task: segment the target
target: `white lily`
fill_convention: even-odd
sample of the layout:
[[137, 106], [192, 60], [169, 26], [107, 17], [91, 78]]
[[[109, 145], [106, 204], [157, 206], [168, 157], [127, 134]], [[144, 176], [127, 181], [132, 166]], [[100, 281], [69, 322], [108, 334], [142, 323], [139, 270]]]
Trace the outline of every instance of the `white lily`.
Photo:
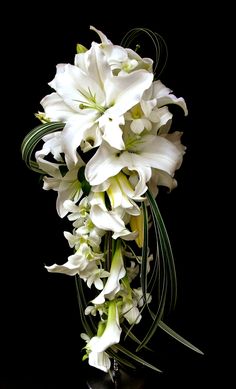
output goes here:
[[126, 272], [124, 265], [121, 244], [119, 240], [118, 239], [115, 252], [112, 258], [111, 266], [110, 270], [110, 274], [104, 287], [104, 288], [98, 296], [94, 299], [92, 301], [93, 304], [98, 305], [105, 303], [105, 299], [111, 300], [115, 298], [116, 293], [119, 292], [120, 288], [120, 280], [125, 276]]
[[[141, 69], [129, 74], [114, 76], [103, 51], [99, 44], [93, 43], [90, 49], [84, 53], [78, 54], [78, 56], [85, 56], [84, 61], [76, 62], [77, 66], [66, 64], [61, 64], [57, 66], [57, 72], [55, 78], [49, 84], [56, 92], [49, 95], [42, 99], [41, 103], [45, 111], [46, 116], [53, 120], [58, 120], [66, 123], [62, 131], [63, 151], [76, 163], [78, 156], [76, 150], [82, 141], [89, 143], [91, 147], [98, 146], [101, 141], [101, 136], [109, 142], [114, 148], [123, 149], [124, 147], [120, 125], [124, 123], [123, 114], [140, 101], [144, 91], [150, 87], [153, 78], [153, 74]], [[91, 130], [94, 126], [93, 134], [94, 138], [91, 144]], [[100, 131], [97, 137], [95, 125]], [[83, 63], [82, 69], [78, 66]]]
[[[110, 177], [117, 175], [122, 169], [127, 168], [131, 171], [136, 171], [139, 175], [140, 183], [142, 190], [139, 195], [143, 194], [147, 189], [146, 183], [150, 180], [152, 172], [151, 168], [155, 168], [164, 172], [172, 177], [181, 164], [185, 148], [180, 142], [181, 133], [175, 132], [175, 140], [166, 136], [160, 136], [145, 134], [141, 136], [133, 134], [126, 139], [126, 150], [120, 151], [113, 148], [105, 142], [103, 142], [93, 157], [86, 166], [85, 173], [86, 178], [91, 185], [98, 185], [104, 182]], [[175, 141], [178, 137], [179, 142]]]

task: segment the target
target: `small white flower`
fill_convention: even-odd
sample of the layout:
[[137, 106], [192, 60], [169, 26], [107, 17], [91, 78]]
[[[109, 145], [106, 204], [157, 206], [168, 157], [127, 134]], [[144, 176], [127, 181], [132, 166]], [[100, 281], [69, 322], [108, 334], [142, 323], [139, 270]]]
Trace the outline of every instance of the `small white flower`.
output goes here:
[[97, 289], [100, 290], [104, 287], [101, 278], [108, 277], [109, 273], [101, 268], [101, 261], [103, 260], [104, 254], [102, 253], [95, 253], [92, 249], [87, 243], [83, 242], [80, 245], [76, 253], [68, 257], [68, 261], [63, 265], [59, 265], [55, 264], [50, 266], [44, 266], [49, 272], [62, 273], [72, 276], [77, 274], [86, 282], [90, 289], [93, 283]]
[[[43, 179], [44, 183], [43, 187], [46, 191], [51, 189], [58, 192], [56, 204], [56, 208], [59, 216], [63, 218], [68, 212], [64, 204], [66, 201], [70, 200], [76, 203], [81, 197], [83, 193], [81, 186], [81, 184], [78, 179], [78, 170], [85, 164], [80, 157], [75, 165], [70, 159], [66, 157], [67, 165], [62, 161], [61, 152], [62, 154], [61, 141], [61, 133], [56, 132], [43, 138], [45, 142], [42, 149], [36, 152], [36, 159], [40, 169], [44, 171], [46, 174]], [[50, 153], [52, 153], [56, 161], [57, 162], [50, 162], [44, 158]], [[62, 172], [62, 167], [66, 172], [63, 176]]]

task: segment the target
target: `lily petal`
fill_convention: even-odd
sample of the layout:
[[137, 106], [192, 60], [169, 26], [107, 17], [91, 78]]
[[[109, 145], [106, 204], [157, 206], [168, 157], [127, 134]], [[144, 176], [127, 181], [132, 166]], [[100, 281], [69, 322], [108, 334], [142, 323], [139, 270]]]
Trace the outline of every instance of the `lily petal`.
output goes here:
[[104, 351], [111, 346], [115, 344], [119, 343], [120, 339], [121, 332], [122, 332], [119, 322], [119, 315], [117, 307], [116, 302], [115, 300], [109, 302], [108, 315], [107, 324], [105, 329], [102, 335], [93, 337], [87, 345], [87, 348], [92, 350], [90, 351], [99, 353]]
[[125, 276], [126, 272], [124, 265], [123, 259], [120, 242], [118, 241], [116, 250], [114, 255], [113, 256], [110, 270], [110, 274], [107, 280], [106, 284], [104, 288], [101, 292], [96, 298], [92, 300], [92, 303], [96, 305], [105, 303], [105, 298], [112, 300], [120, 289], [120, 285], [119, 281]]

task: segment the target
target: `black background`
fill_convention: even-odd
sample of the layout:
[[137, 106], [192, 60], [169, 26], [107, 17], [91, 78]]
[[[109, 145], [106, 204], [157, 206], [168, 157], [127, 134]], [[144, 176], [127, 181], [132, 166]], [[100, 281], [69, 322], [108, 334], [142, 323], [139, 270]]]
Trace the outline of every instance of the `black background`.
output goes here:
[[[221, 38], [214, 18], [195, 5], [184, 9], [150, 4], [134, 5], [128, 11], [123, 3], [115, 8], [111, 5], [64, 4], [62, 9], [58, 5], [50, 11], [42, 3], [30, 8], [14, 9], [14, 20], [9, 12], [6, 16], [8, 24], [3, 36], [4, 56], [2, 77], [7, 84], [5, 95], [6, 106], [2, 114], [4, 118], [2, 152], [2, 198], [3, 230], [2, 257], [1, 261], [2, 311], [0, 388], [83, 388], [86, 371], [81, 362], [81, 327], [75, 291], [74, 279], [63, 275], [48, 274], [44, 267], [44, 263], [62, 262], [71, 253], [63, 236], [64, 224], [56, 214], [55, 206], [56, 194], [43, 191], [37, 174], [29, 171], [21, 160], [20, 145], [23, 138], [31, 128], [38, 124], [33, 114], [40, 109], [39, 100], [51, 91], [47, 84], [54, 76], [56, 63], [73, 61], [76, 42], [89, 47], [91, 40], [97, 40], [96, 34], [88, 29], [90, 24], [103, 31], [117, 45], [129, 29], [136, 27], [147, 27], [162, 35], [168, 45], [169, 59], [161, 79], [178, 96], [184, 96], [189, 109], [189, 116], [185, 119], [179, 109], [177, 113], [176, 128], [184, 131], [183, 142], [188, 148], [181, 169], [177, 172], [178, 186], [170, 195], [162, 194], [158, 200], [171, 240], [175, 256], [179, 286], [179, 294], [176, 312], [168, 319], [172, 327], [203, 351], [206, 356], [200, 356], [167, 337], [156, 338], [157, 364], [164, 370], [164, 374], [153, 376], [153, 387], [165, 388], [174, 383], [189, 388], [209, 382], [218, 376], [214, 345], [216, 338], [214, 331], [217, 315], [215, 307], [218, 292], [214, 282], [214, 269], [216, 265], [215, 248], [217, 241], [214, 211], [212, 204], [212, 186], [216, 185], [212, 174], [214, 170], [213, 143], [213, 131], [217, 130], [211, 119], [215, 114], [215, 107], [212, 102], [215, 81], [213, 75], [218, 56], [217, 44]], [[149, 47], [144, 55], [150, 56]]]

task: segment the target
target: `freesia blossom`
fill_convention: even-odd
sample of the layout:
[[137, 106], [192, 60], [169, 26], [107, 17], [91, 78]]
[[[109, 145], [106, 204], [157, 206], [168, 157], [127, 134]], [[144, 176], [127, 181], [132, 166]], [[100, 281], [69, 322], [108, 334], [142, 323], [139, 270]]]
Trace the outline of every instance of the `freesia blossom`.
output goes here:
[[64, 204], [65, 209], [69, 212], [68, 219], [73, 222], [74, 229], [72, 234], [69, 232], [65, 231], [64, 235], [68, 241], [69, 245], [77, 250], [84, 241], [89, 244], [95, 252], [99, 252], [102, 237], [105, 233], [104, 231], [95, 226], [91, 219], [90, 214], [90, 206], [87, 195], [80, 201], [79, 205], [74, 204], [71, 200], [67, 200]]
[[55, 264], [50, 266], [44, 266], [49, 272], [62, 273], [72, 276], [78, 274], [80, 278], [87, 282], [87, 284], [90, 288], [93, 283], [97, 289], [103, 289], [103, 284], [101, 278], [108, 277], [109, 273], [100, 267], [101, 261], [105, 255], [102, 253], [97, 253], [92, 250], [92, 248], [85, 243], [82, 243], [76, 253], [68, 257], [68, 261], [63, 265], [59, 265]]

